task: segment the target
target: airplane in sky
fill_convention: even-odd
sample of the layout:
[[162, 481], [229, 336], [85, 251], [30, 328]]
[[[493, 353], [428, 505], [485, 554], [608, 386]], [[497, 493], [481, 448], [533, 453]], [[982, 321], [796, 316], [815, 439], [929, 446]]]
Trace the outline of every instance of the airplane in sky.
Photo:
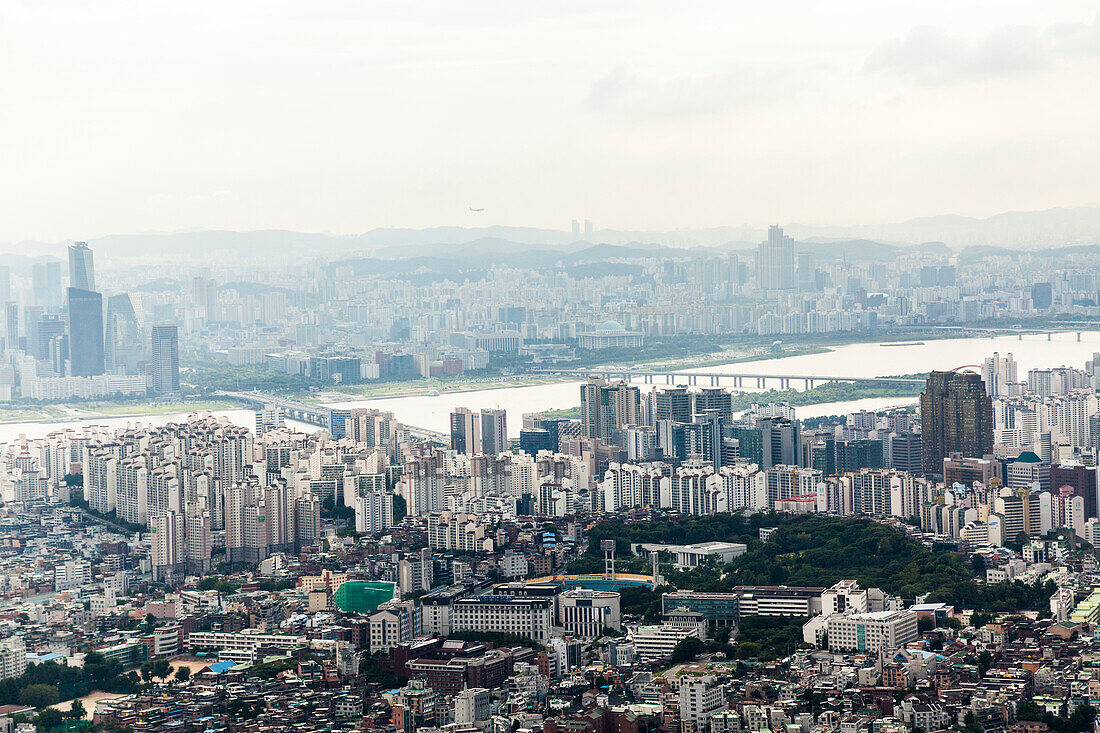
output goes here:
[[482, 208], [479, 208], [469, 207], [469, 211], [472, 212], [482, 212], [486, 209]]

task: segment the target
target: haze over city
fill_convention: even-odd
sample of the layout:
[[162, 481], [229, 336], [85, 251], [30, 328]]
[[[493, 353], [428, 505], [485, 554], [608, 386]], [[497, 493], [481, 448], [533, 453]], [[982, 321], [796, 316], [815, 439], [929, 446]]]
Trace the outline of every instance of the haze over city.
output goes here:
[[1089, 93], [1100, 72], [1100, 33], [1095, 2], [1077, 2], [927, 3], [904, 6], [871, 2], [763, 4], [695, 3], [686, 8], [660, 3], [322, 3], [47, 3], [6, 0], [0, 7], [0, 67], [8, 112], [0, 121], [0, 243], [49, 242], [156, 231], [273, 229], [356, 234], [378, 227], [513, 225], [561, 229], [574, 217], [588, 217], [613, 230], [656, 230], [781, 222], [820, 225], [881, 224], [943, 214], [985, 217], [1007, 211], [1098, 205], [1097, 96]]

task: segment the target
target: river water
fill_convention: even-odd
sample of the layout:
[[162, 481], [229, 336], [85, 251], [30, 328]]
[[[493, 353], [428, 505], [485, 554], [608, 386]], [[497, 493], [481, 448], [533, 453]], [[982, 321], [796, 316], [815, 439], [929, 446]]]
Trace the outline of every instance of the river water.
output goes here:
[[[916, 373], [978, 364], [993, 352], [1012, 353], [1019, 366], [1018, 378], [1026, 379], [1027, 369], [1066, 365], [1081, 368], [1094, 352], [1100, 352], [1100, 332], [1086, 330], [1078, 341], [1075, 333], [1054, 334], [1050, 341], [1045, 335], [1012, 336], [935, 340], [919, 345], [890, 345], [867, 343], [843, 345], [825, 353], [704, 367], [690, 371], [724, 374], [776, 374], [869, 377]], [[555, 408], [562, 409], [580, 405], [580, 381], [542, 385], [446, 393], [436, 396], [420, 395], [330, 403], [335, 407], [373, 407], [394, 412], [395, 417], [408, 424], [447, 433], [450, 412], [460, 405], [475, 410], [483, 408], [504, 408], [507, 412], [510, 437], [518, 437], [523, 413]], [[62, 428], [93, 424], [118, 428], [136, 424], [159, 425], [186, 418], [187, 412], [141, 417], [104, 418], [87, 421], [11, 423], [0, 425], [0, 442], [9, 442], [22, 434], [32, 439]], [[864, 399], [797, 407], [798, 417], [805, 418], [913, 404], [917, 398], [894, 397]], [[234, 423], [251, 427], [254, 422], [253, 412], [246, 410], [217, 411]], [[301, 424], [302, 430], [313, 431], [314, 427]], [[792, 387], [801, 387], [801, 382], [791, 381]]]

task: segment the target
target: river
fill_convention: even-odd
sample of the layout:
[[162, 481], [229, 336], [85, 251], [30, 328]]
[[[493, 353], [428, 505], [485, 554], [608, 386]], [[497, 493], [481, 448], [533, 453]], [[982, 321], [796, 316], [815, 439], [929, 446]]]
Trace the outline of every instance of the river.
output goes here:
[[[1066, 365], [1081, 368], [1094, 352], [1100, 352], [1100, 331], [1085, 331], [1079, 341], [1074, 333], [1054, 334], [1050, 341], [1045, 335], [1013, 336], [934, 340], [918, 345], [891, 345], [879, 343], [861, 343], [838, 346], [829, 352], [705, 367], [690, 371], [734, 375], [748, 373], [873, 377], [924, 372], [978, 364], [995, 351], [1013, 354], [1018, 364], [1018, 378], [1026, 379], [1027, 369]], [[371, 407], [391, 411], [404, 423], [443, 432], [449, 431], [449, 413], [460, 405], [475, 410], [500, 407], [507, 411], [510, 437], [518, 437], [523, 413], [579, 406], [579, 381], [532, 386], [447, 392], [437, 396], [419, 395], [330, 403], [334, 407]], [[0, 442], [9, 442], [22, 434], [32, 439], [62, 428], [93, 424], [118, 428], [136, 424], [159, 425], [186, 418], [187, 412], [140, 417], [105, 418], [86, 421], [11, 423], [0, 425]], [[914, 404], [917, 398], [894, 397], [862, 399], [797, 407], [798, 416], [804, 418]], [[238, 425], [253, 426], [253, 412], [246, 410], [217, 411]], [[317, 429], [311, 426], [301, 425], [308, 432]]]

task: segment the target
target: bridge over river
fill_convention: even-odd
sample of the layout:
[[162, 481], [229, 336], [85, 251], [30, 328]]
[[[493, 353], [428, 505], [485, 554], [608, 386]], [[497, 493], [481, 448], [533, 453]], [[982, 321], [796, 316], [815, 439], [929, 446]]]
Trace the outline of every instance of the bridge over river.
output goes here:
[[593, 376], [653, 384], [662, 381], [666, 384], [707, 385], [714, 387], [725, 386], [740, 388], [751, 386], [762, 389], [766, 388], [769, 382], [777, 383], [780, 389], [790, 389], [792, 383], [801, 383], [805, 389], [811, 389], [816, 384], [835, 382], [870, 384], [925, 386], [926, 379], [920, 378], [896, 377], [859, 377], [853, 376], [756, 373], [747, 372], [733, 373], [724, 373], [685, 371], [649, 371], [625, 369], [550, 370], [532, 371], [536, 374], [584, 379]]

